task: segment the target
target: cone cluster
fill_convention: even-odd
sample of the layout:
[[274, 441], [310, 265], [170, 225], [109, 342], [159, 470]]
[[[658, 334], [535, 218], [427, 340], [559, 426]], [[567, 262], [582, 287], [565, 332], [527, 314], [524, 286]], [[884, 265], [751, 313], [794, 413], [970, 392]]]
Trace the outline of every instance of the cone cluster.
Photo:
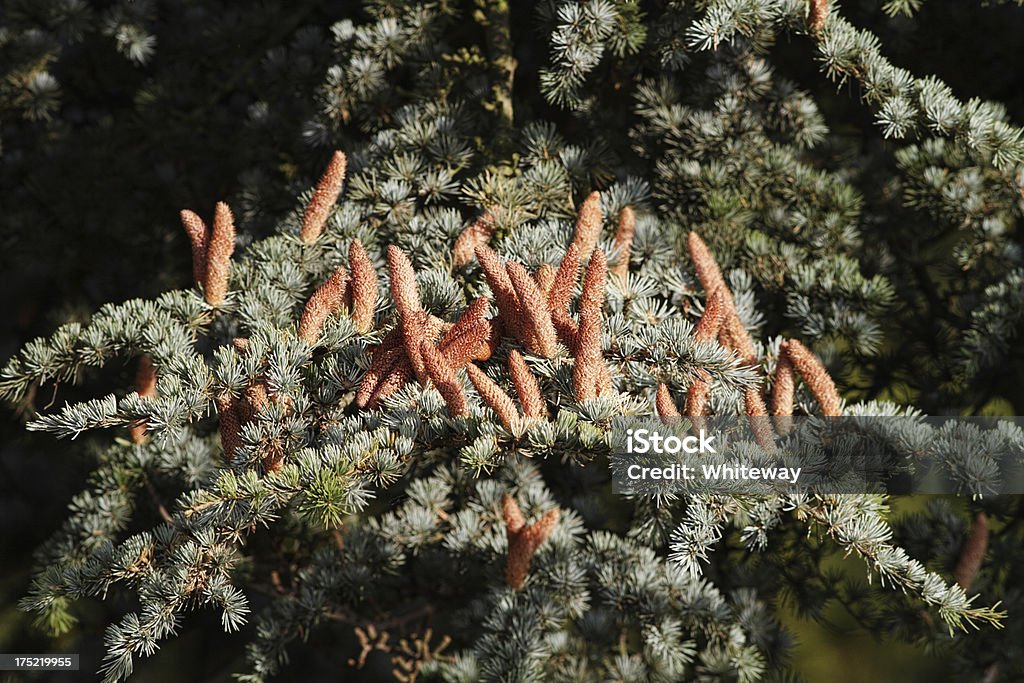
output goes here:
[[196, 282], [202, 286], [206, 302], [213, 306], [220, 306], [226, 298], [230, 273], [230, 260], [235, 248], [236, 234], [233, 216], [228, 206], [223, 202], [218, 202], [215, 207], [212, 231], [197, 213], [183, 209], [180, 214], [183, 227], [190, 241], [192, 251], [193, 275]]
[[372, 328], [377, 296], [377, 274], [361, 242], [357, 239], [350, 244], [348, 256], [350, 271], [341, 266], [315, 291], [305, 306], [299, 325], [299, 336], [310, 345], [314, 345], [318, 339], [323, 326], [331, 314], [338, 312], [344, 307], [348, 309], [354, 325], [360, 333], [366, 333]]
[[[747, 387], [744, 392], [744, 406], [747, 416], [757, 418], [773, 415], [778, 432], [785, 434], [789, 430], [794, 407], [795, 375], [799, 374], [818, 403], [824, 416], [837, 416], [841, 414], [842, 402], [833, 380], [820, 360], [798, 340], [791, 339], [781, 342], [770, 401], [771, 409], [766, 405], [762, 386]], [[735, 352], [746, 365], [756, 366], [759, 361], [753, 342], [737, 311], [734, 300], [720, 269], [709, 248], [697, 234], [691, 232], [688, 238], [688, 249], [698, 277], [707, 294], [705, 309], [695, 329], [695, 340], [700, 343], [718, 339], [719, 343]], [[700, 418], [706, 415], [712, 380], [704, 370], [699, 370], [686, 394], [685, 414], [694, 420], [694, 426], [699, 428]], [[656, 410], [662, 418], [678, 417], [680, 413], [667, 386], [660, 384], [656, 396]], [[751, 420], [758, 443], [767, 448], [773, 443], [774, 432], [768, 420]]]

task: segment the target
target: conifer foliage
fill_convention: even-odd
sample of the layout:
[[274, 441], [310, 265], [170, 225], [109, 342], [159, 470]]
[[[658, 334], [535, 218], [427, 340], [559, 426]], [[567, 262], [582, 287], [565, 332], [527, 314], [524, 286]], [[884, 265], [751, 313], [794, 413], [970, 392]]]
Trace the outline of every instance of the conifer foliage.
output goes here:
[[[79, 601], [128, 593], [136, 605], [106, 630], [103, 680], [122, 681], [196, 610], [213, 609], [247, 654], [241, 681], [285, 679], [289, 655], [314, 629], [339, 634], [362, 649], [338, 653], [338, 664], [361, 670], [374, 657], [389, 657], [396, 681], [781, 680], [791, 673], [791, 639], [774, 609], [783, 601], [819, 618], [823, 600], [840, 599], [867, 628], [955, 649], [963, 671], [1020, 673], [1019, 598], [1002, 594], [1023, 566], [1015, 536], [1020, 503], [984, 499], [994, 480], [1024, 452], [1021, 429], [995, 429], [980, 455], [972, 435], [942, 433], [921, 423], [900, 442], [907, 452], [941, 440], [963, 493], [975, 496], [970, 518], [943, 502], [893, 527], [884, 495], [613, 497], [608, 462], [616, 417], [753, 416], [764, 445], [796, 415], [920, 415], [914, 406], [861, 398], [855, 378], [884, 365], [893, 311], [914, 315], [893, 250], [868, 256], [863, 200], [848, 175], [821, 162], [830, 131], [811, 96], [775, 72], [769, 48], [784, 35], [820, 65], [823, 79], [858, 82], [880, 137], [915, 140], [895, 154], [910, 212], [919, 206], [965, 233], [948, 256], [984, 273], [979, 302], [962, 322], [955, 376], [931, 372], [935, 392], [970, 394], [1007, 354], [1019, 326], [1019, 189], [1024, 186], [1024, 136], [995, 104], [960, 100], [938, 78], [918, 78], [888, 63], [876, 38], [843, 19], [841, 6], [818, 0], [713, 0], [643, 4], [623, 0], [427, 3], [376, 0], [330, 28], [334, 51], [301, 136], [322, 160], [323, 173], [266, 239], [246, 240], [246, 214], [223, 203], [181, 211], [195, 287], [103, 306], [85, 323], [70, 323], [24, 347], [0, 372], [0, 396], [21, 403], [39, 387], [100, 380], [98, 368], [126, 363], [138, 368], [134, 385], [96, 389], [95, 398], [40, 411], [27, 427], [66, 439], [102, 429], [110, 438], [85, 489], [72, 501], [66, 522], [37, 553], [38, 567], [23, 605], [53, 635], [73, 628]], [[827, 571], [825, 557], [860, 557], [873, 588]], [[952, 542], [938, 553], [925, 542], [938, 526]], [[986, 569], [989, 556], [1009, 567], [1001, 578]], [[912, 13], [918, 3], [889, 3], [891, 12]], [[962, 291], [934, 295], [954, 307]], [[126, 39], [142, 60], [147, 44]]]

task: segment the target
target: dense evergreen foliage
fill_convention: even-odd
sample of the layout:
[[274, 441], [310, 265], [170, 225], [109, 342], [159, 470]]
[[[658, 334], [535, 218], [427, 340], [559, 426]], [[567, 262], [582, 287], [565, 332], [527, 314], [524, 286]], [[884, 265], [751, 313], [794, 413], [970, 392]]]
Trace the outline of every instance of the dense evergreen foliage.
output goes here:
[[[104, 679], [120, 681], [200, 610], [213, 607], [246, 662], [239, 672], [247, 682], [287, 676], [287, 658], [316, 630], [341, 638], [336, 664], [362, 670], [383, 658], [397, 680], [789, 680], [793, 638], [781, 622], [782, 605], [824, 620], [826, 602], [840, 603], [866, 630], [947, 654], [964, 679], [1011, 680], [1021, 675], [1021, 500], [983, 495], [1024, 452], [1024, 433], [1007, 425], [986, 436], [941, 433], [922, 424], [900, 442], [909, 453], [941, 443], [964, 499], [935, 501], [893, 522], [883, 495], [617, 497], [608, 486], [612, 419], [619, 416], [1011, 414], [1020, 408], [1024, 185], [1024, 102], [986, 102], [926, 71], [902, 69], [887, 50], [937, 20], [937, 0], [830, 6], [825, 0], [579, 1], [369, 2], [334, 14], [317, 6], [63, 1], [8, 3], [0, 30], [3, 229], [9, 252], [38, 271], [16, 291], [26, 310], [60, 301], [64, 320], [15, 354], [0, 373], [0, 394], [28, 416], [28, 429], [88, 440], [97, 464], [54, 535], [37, 551], [34, 581], [22, 603], [52, 635], [70, 631], [90, 599], [125, 598], [105, 637]], [[958, 16], [995, 15], [1006, 35], [971, 37], [1009, 63], [1024, 10], [1011, 3], [961, 2]], [[863, 558], [870, 585], [834, 564], [843, 554]], [[62, 247], [76, 229], [119, 248]], [[89, 316], [72, 311], [92, 295], [106, 303]], [[1020, 73], [991, 85], [1011, 95]], [[92, 170], [97, 186], [82, 183], [78, 165]], [[101, 172], [124, 164], [140, 176]]]

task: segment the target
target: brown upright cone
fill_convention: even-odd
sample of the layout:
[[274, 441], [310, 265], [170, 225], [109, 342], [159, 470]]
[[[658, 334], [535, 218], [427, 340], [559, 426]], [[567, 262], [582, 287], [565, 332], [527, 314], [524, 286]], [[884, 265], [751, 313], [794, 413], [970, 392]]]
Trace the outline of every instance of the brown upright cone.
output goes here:
[[181, 222], [190, 242], [192, 254], [193, 270], [193, 277], [196, 284], [201, 285], [205, 284], [206, 263], [208, 246], [210, 237], [209, 229], [199, 215], [187, 209], [180, 212]]
[[372, 328], [377, 297], [377, 274], [362, 243], [357, 239], [352, 241], [349, 250], [349, 263], [352, 277], [350, 289], [351, 295], [351, 315], [354, 326], [361, 333], [365, 334]]
[[841, 399], [833, 381], [831, 377], [819, 359], [797, 339], [786, 340], [782, 345], [793, 366], [801, 376], [820, 406], [823, 416], [839, 416], [841, 412]]
[[496, 304], [506, 327], [514, 336], [523, 339], [525, 335], [525, 324], [522, 318], [519, 301], [505, 264], [499, 256], [491, 249], [485, 245], [481, 245], [476, 248], [475, 253], [483, 270], [489, 286], [494, 295]]
[[579, 306], [580, 321], [573, 352], [575, 359], [573, 379], [575, 397], [579, 402], [596, 396], [601, 381], [604, 362], [601, 340], [602, 336], [601, 311], [604, 301], [607, 272], [607, 262], [604, 254], [601, 250], [595, 249], [588, 265]]
[[709, 342], [717, 338], [722, 324], [726, 306], [723, 293], [721, 289], [708, 294], [704, 311], [695, 329], [695, 340], [704, 343]]
[[304, 243], [311, 244], [322, 234], [325, 223], [330, 212], [339, 197], [345, 177], [347, 162], [345, 155], [340, 151], [335, 151], [326, 169], [321, 177], [307, 206], [303, 216], [301, 232], [301, 238]]
[[669, 388], [664, 383], [660, 383], [657, 388], [656, 397], [656, 407], [658, 415], [662, 418], [673, 418], [682, 417], [671, 395]]
[[717, 263], [710, 250], [697, 233], [691, 232], [688, 236], [688, 249], [697, 274], [709, 298], [716, 294], [721, 294], [721, 327], [718, 333], [723, 344], [737, 352], [745, 363], [751, 364], [757, 361], [753, 343], [736, 310], [734, 300]]
[[635, 227], [636, 223], [635, 214], [631, 207], [626, 206], [621, 211], [614, 241], [614, 245], [618, 255], [615, 266], [611, 269], [612, 276], [624, 281], [628, 275], [632, 245], [635, 234]]
[[518, 299], [522, 325], [529, 327], [530, 351], [551, 359], [557, 352], [556, 334], [546, 300], [537, 284], [521, 264], [509, 262], [507, 266], [507, 271]]
[[509, 365], [511, 376], [525, 416], [529, 418], [546, 418], [548, 414], [546, 403], [542, 395], [538, 381], [530, 369], [522, 355], [514, 349], [509, 352]]
[[319, 337], [323, 326], [329, 316], [341, 306], [344, 300], [349, 277], [344, 267], [339, 266], [334, 272], [313, 294], [307, 302], [299, 323], [299, 337], [309, 345], [315, 344]]
[[984, 512], [978, 512], [975, 517], [974, 524], [963, 545], [959, 559], [954, 572], [955, 581], [966, 591], [970, 589], [983, 562], [987, 549], [989, 537], [989, 526], [987, 516]]
[[506, 495], [502, 502], [502, 509], [508, 540], [508, 555], [506, 567], [506, 583], [515, 590], [521, 589], [529, 572], [533, 556], [557, 525], [560, 516], [558, 508], [551, 509], [532, 525], [526, 526], [525, 519], [517, 502], [512, 496]]
[[424, 342], [421, 348], [421, 352], [426, 371], [437, 389], [444, 399], [452, 415], [468, 415], [468, 408], [463, 388], [454, 371], [437, 348], [432, 343]]
[[788, 354], [784, 352], [779, 355], [774, 376], [771, 400], [771, 413], [775, 418], [776, 427], [780, 434], [786, 435], [791, 430], [794, 406], [795, 380], [793, 366]]
[[751, 418], [750, 423], [756, 440], [760, 446], [766, 450], [774, 450], [774, 432], [768, 418], [768, 410], [759, 390], [754, 387], [748, 387], [744, 392], [745, 413]]
[[687, 391], [684, 409], [684, 414], [692, 419], [694, 426], [699, 429], [703, 422], [698, 423], [697, 419], [705, 415], [707, 411], [707, 406], [710, 396], [710, 379], [705, 371], [701, 370], [698, 372], [699, 377], [695, 378]]
[[223, 202], [217, 202], [215, 209], [215, 216], [207, 251], [205, 278], [205, 296], [208, 303], [213, 306], [219, 306], [224, 302], [228, 289], [228, 283], [230, 275], [231, 257], [234, 251], [236, 236], [233, 216], [228, 206]]
[[810, 0], [808, 15], [808, 27], [812, 33], [817, 33], [823, 28], [827, 21], [829, 9], [829, 0]]
[[548, 263], [544, 263], [538, 269], [535, 276], [538, 286], [545, 298], [546, 305], [555, 281], [556, 271], [554, 267]]
[[574, 289], [579, 281], [580, 265], [580, 252], [574, 243], [567, 250], [556, 272], [554, 281], [548, 296], [549, 308], [552, 312], [565, 310], [571, 299]]
[[510, 431], [514, 431], [520, 421], [520, 415], [511, 397], [481, 369], [470, 363], [466, 367], [469, 378], [483, 400], [498, 416], [503, 425]]
[[219, 430], [224, 456], [224, 465], [230, 465], [237, 449], [242, 445], [241, 434], [241, 423], [237, 401], [232, 395], [228, 394], [218, 398], [216, 402], [219, 419]]
[[401, 358], [403, 350], [403, 337], [400, 326], [396, 326], [384, 337], [379, 345], [373, 350], [370, 368], [364, 376], [356, 396], [356, 404], [360, 407], [367, 407], [371, 397], [380, 383], [388, 373]]
[[594, 249], [599, 241], [603, 218], [600, 202], [600, 193], [595, 191], [589, 194], [579, 207], [574, 239], [572, 245], [576, 247], [579, 254], [590, 254]]

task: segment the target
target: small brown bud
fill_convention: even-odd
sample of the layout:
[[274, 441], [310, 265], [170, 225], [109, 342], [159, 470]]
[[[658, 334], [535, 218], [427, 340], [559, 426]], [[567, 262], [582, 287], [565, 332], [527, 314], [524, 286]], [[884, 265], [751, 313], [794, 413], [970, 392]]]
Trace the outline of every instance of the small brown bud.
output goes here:
[[478, 246], [486, 245], [494, 233], [497, 227], [490, 211], [488, 211], [461, 232], [456, 240], [453, 250], [453, 267], [460, 268], [466, 265], [474, 258], [475, 250]]

